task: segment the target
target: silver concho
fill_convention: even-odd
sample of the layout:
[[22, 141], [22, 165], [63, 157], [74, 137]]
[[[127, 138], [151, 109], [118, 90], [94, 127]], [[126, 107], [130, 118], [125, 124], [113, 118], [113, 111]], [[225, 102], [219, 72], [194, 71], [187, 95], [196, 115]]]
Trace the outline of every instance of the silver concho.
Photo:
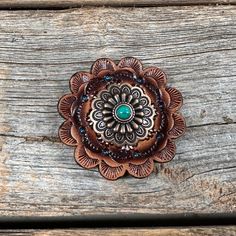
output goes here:
[[[121, 84], [111, 84], [105, 89], [99, 92], [94, 98], [92, 102], [92, 110], [89, 114], [90, 123], [94, 130], [97, 134], [104, 142], [113, 144], [119, 147], [129, 149], [136, 145], [138, 141], [146, 139], [154, 125], [155, 109], [151, 103], [150, 99], [139, 86], [132, 86], [126, 83]], [[123, 106], [131, 112], [128, 116], [123, 118], [125, 119], [120, 119], [117, 114], [117, 110], [119, 106]]]

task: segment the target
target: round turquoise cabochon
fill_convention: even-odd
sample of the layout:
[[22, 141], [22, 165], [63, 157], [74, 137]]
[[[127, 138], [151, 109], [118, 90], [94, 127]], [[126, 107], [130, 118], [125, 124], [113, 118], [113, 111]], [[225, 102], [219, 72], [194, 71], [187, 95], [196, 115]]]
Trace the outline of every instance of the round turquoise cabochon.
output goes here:
[[122, 104], [118, 106], [115, 112], [117, 114], [115, 114], [119, 119], [124, 121], [129, 119], [132, 115], [132, 112], [131, 107], [125, 104]]

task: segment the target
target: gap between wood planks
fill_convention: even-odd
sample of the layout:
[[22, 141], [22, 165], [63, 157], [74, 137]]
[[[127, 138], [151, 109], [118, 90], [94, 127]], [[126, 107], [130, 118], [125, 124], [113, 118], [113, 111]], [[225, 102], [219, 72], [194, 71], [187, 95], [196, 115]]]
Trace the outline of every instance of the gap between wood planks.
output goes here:
[[149, 227], [168, 227], [213, 226], [229, 226], [235, 224], [236, 217], [235, 213], [224, 214], [223, 212], [218, 214], [176, 214], [168, 216], [164, 215], [150, 214], [142, 214], [100, 215], [80, 216], [60, 217], [0, 217], [0, 228], [3, 229], [55, 229], [78, 228], [88, 228], [92, 229], [101, 228], [130, 228], [134, 227], [138, 228]]

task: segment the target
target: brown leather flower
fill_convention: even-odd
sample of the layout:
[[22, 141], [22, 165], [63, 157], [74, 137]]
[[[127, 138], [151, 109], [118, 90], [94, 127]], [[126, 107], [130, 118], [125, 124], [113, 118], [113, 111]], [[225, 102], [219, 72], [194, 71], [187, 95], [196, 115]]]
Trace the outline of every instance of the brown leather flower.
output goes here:
[[114, 180], [122, 176], [127, 172], [135, 177], [142, 178], [150, 175], [154, 168], [154, 161], [161, 163], [168, 162], [174, 157], [176, 149], [174, 140], [183, 134], [185, 130], [185, 123], [183, 118], [178, 112], [182, 104], [182, 98], [181, 94], [177, 89], [166, 86], [166, 76], [163, 71], [156, 67], [151, 67], [144, 69], [140, 61], [132, 57], [127, 57], [122, 59], [118, 64], [107, 58], [98, 59], [92, 66], [90, 72], [78, 72], [71, 77], [70, 82], [70, 88], [72, 93], [65, 95], [60, 99], [58, 106], [59, 112], [66, 120], [59, 129], [59, 136], [62, 142], [68, 145], [76, 147], [75, 152], [75, 159], [79, 165], [85, 168], [93, 168], [98, 166], [101, 174], [107, 179]]

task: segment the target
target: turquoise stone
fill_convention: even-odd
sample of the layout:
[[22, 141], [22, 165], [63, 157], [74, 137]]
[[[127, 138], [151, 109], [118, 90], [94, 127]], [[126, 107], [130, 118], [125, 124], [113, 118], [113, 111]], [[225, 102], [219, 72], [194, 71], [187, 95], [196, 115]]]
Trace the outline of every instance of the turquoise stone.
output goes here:
[[130, 107], [131, 106], [125, 105], [127, 104], [123, 104], [119, 106], [116, 110], [116, 116], [121, 120], [128, 120], [132, 115], [132, 111]]

